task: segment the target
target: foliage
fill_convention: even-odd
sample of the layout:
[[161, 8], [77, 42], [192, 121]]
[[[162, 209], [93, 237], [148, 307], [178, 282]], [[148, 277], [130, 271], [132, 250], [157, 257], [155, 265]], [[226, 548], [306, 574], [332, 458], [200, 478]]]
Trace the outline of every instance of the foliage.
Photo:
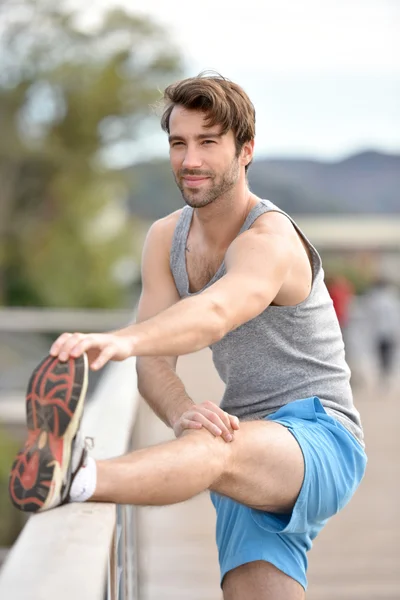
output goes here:
[[0, 304], [103, 307], [119, 305], [123, 284], [114, 275], [115, 266], [127, 257], [137, 257], [140, 249], [135, 241], [141, 223], [126, 214], [127, 185], [123, 171], [110, 169], [109, 157], [138, 141], [148, 120], [154, 117], [149, 107], [161, 96], [159, 90], [180, 73], [180, 59], [161, 28], [147, 19], [118, 10], [106, 13], [96, 25], [83, 25], [83, 13], [68, 11], [61, 3], [48, 0], [23, 0], [15, 4], [5, 1], [0, 4], [0, 52], [2, 68], [0, 75], [0, 247]]
[[340, 276], [345, 278], [352, 286], [356, 295], [360, 295], [369, 289], [373, 279], [369, 267], [357, 261], [357, 255], [355, 256], [353, 261], [346, 257], [338, 255], [334, 257], [332, 255], [326, 256], [322, 255], [324, 265], [324, 269], [327, 277], [335, 277]]
[[12, 462], [19, 448], [18, 443], [9, 436], [6, 431], [0, 428], [0, 547], [10, 547], [14, 542], [25, 522], [25, 516], [13, 506], [10, 500], [8, 492], [8, 478]]

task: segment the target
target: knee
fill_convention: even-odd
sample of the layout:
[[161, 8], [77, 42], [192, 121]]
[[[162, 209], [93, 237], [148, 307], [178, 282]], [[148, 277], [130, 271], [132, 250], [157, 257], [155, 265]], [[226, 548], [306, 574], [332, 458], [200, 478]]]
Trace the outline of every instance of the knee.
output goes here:
[[221, 436], [215, 436], [204, 428], [200, 429], [188, 429], [184, 430], [177, 440], [182, 442], [185, 447], [185, 452], [190, 447], [195, 447], [198, 452], [200, 448], [204, 453], [204, 459], [208, 461], [209, 466], [215, 466], [220, 476], [227, 474], [231, 471], [232, 457], [231, 444], [224, 441]]

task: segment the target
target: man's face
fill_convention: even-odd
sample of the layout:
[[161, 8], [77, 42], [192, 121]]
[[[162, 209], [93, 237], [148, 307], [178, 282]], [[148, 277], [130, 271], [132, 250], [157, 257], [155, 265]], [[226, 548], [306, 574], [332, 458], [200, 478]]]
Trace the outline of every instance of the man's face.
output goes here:
[[205, 115], [202, 111], [188, 110], [180, 106], [175, 106], [171, 114], [169, 124], [170, 161], [176, 182], [186, 203], [193, 208], [198, 208], [208, 205], [234, 188], [240, 176], [240, 167], [238, 158], [236, 154], [235, 141], [232, 130], [221, 136], [221, 127], [217, 125], [210, 128], [205, 126]]

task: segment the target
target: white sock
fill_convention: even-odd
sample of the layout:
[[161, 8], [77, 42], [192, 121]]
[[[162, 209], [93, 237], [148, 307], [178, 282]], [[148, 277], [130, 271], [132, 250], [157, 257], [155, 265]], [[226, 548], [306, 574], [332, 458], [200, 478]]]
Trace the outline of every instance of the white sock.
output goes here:
[[86, 465], [81, 467], [74, 478], [70, 489], [69, 498], [70, 502], [86, 502], [94, 494], [97, 480], [97, 466], [94, 457], [88, 456], [86, 460]]

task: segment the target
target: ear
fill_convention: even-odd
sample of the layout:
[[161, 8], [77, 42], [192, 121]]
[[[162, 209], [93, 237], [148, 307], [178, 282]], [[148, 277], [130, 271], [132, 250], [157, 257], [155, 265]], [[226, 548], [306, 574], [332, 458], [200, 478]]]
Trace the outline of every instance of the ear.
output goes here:
[[240, 156], [240, 161], [243, 166], [247, 166], [251, 161], [253, 159], [254, 149], [254, 139], [250, 141], [245, 143], [242, 148]]

